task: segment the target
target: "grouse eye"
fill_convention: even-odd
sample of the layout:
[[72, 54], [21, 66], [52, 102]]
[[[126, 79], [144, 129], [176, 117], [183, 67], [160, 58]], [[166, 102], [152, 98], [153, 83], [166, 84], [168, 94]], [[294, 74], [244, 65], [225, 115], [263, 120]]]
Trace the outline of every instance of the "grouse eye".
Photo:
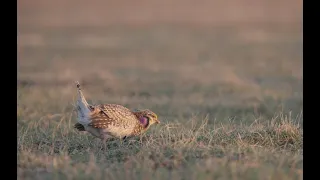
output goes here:
[[149, 116], [155, 119], [157, 118], [157, 116], [153, 114], [149, 114]]

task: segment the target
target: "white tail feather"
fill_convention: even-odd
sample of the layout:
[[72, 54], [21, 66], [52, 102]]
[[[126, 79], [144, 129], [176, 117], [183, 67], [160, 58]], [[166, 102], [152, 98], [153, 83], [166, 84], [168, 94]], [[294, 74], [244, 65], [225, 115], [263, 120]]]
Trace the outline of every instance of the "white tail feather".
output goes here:
[[77, 109], [78, 118], [78, 122], [83, 125], [87, 125], [91, 122], [90, 121], [89, 117], [91, 112], [90, 110], [90, 106], [87, 102], [81, 90], [80, 85], [78, 81], [76, 81], [76, 85], [78, 90]]

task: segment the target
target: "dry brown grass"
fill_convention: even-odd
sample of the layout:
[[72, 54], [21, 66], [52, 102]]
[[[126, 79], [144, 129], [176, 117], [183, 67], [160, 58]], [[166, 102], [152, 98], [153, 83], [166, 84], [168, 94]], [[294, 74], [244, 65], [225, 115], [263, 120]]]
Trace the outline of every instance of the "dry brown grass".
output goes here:
[[102, 145], [94, 142], [93, 137], [77, 132], [69, 126], [73, 118], [62, 118], [57, 122], [47, 120], [30, 122], [25, 126], [19, 128], [18, 147], [18, 177], [24, 177], [42, 179], [55, 179], [98, 179], [102, 177], [108, 179], [151, 179], [149, 178], [162, 179], [166, 178], [173, 179], [209, 179], [213, 177], [225, 179], [250, 179], [302, 179], [302, 130], [293, 119], [280, 116], [272, 120], [270, 124], [257, 123], [250, 126], [238, 126], [231, 124], [208, 125], [208, 119], [201, 121], [196, 117], [185, 123], [166, 123], [162, 126], [155, 128], [149, 133], [139, 138], [133, 138], [123, 142], [115, 140], [108, 141], [108, 150], [101, 149]]

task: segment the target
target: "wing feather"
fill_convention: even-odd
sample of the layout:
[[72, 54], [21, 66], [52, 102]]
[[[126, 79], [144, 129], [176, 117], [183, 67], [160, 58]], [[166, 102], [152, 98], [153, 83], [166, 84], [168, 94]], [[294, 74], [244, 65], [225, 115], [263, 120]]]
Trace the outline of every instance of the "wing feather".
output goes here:
[[120, 105], [114, 104], [103, 104], [105, 105], [101, 105], [95, 106], [96, 109], [94, 115], [93, 113], [90, 119], [91, 121], [92, 122], [88, 125], [97, 128], [105, 128], [117, 126], [116, 127], [130, 128], [134, 128], [135, 124], [136, 124], [137, 120], [136, 116], [128, 109]]

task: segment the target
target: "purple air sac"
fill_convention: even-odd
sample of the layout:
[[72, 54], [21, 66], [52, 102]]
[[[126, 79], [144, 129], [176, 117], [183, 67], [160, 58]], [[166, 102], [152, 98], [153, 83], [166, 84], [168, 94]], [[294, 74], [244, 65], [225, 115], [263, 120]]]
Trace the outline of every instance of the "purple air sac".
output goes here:
[[149, 123], [149, 119], [146, 117], [143, 116], [139, 118], [140, 123], [145, 127], [147, 127]]

